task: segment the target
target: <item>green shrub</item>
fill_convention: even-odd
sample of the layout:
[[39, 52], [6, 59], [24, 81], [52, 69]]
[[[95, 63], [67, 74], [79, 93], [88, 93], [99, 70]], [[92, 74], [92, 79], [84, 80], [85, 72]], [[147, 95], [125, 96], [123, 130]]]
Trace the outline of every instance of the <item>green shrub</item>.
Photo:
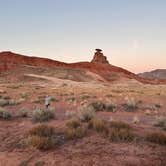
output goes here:
[[89, 109], [93, 110], [97, 112], [98, 111], [104, 111], [106, 106], [105, 105], [103, 102], [99, 101], [95, 102], [93, 102], [88, 105]]
[[146, 140], [151, 142], [163, 145], [166, 145], [166, 135], [160, 132], [155, 132], [153, 133], [147, 134], [146, 136]]
[[51, 119], [54, 119], [55, 116], [53, 111], [49, 109], [48, 110], [42, 109], [37, 109], [33, 111], [33, 121], [36, 122], [42, 122], [47, 121]]
[[8, 111], [4, 109], [0, 108], [0, 119], [2, 119], [7, 120], [11, 118], [11, 113]]

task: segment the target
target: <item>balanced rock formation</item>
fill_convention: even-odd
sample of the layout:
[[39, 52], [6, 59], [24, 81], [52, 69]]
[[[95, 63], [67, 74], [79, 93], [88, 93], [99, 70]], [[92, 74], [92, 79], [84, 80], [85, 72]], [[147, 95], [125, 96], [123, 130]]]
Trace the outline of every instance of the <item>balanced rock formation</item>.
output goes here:
[[94, 56], [91, 62], [94, 63], [100, 63], [105, 64], [109, 64], [109, 63], [106, 56], [104, 56], [101, 49], [96, 49], [95, 55]]

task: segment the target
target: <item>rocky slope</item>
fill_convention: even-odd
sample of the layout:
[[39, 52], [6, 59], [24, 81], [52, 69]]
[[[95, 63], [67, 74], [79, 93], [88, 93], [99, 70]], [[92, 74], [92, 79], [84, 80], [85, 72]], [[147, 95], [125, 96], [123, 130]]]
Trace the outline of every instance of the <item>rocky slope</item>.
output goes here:
[[158, 69], [148, 72], [146, 72], [138, 74], [140, 77], [154, 79], [166, 79], [166, 69]]
[[[50, 70], [59, 68], [65, 70], [65, 71], [69, 69], [76, 70], [81, 70], [85, 72], [89, 72], [93, 73], [97, 75], [101, 78], [103, 78], [99, 80], [104, 81], [102, 80], [109, 82], [114, 81], [122, 79], [120, 78], [134, 79], [143, 83], [157, 84], [160, 83], [166, 83], [166, 81], [164, 80], [160, 80], [162, 81], [155, 79], [156, 80], [151, 79], [147, 79], [140, 77], [137, 75], [122, 68], [109, 64], [106, 57], [101, 52], [101, 50], [97, 49], [93, 59], [92, 62], [88, 62], [70, 63], [70, 64], [53, 60], [45, 58], [32, 57], [26, 56], [21, 55], [10, 52], [1, 52], [0, 55], [0, 73], [3, 74], [7, 71], [13, 71], [17, 69], [17, 73], [19, 72], [18, 68], [29, 67], [37, 67], [42, 69], [42, 72], [49, 69]], [[31, 69], [31, 73], [32, 73], [37, 69]]]

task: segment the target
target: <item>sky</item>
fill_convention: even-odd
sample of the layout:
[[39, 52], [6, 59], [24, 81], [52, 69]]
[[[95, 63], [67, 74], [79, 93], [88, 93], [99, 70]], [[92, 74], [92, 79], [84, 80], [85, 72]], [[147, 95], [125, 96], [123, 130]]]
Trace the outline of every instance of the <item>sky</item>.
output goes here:
[[122, 67], [135, 73], [147, 71], [160, 68], [166, 68], [166, 0], [0, 0], [0, 51], [10, 51], [26, 55], [44, 57], [66, 62], [89, 61], [93, 58], [95, 48], [101, 48], [111, 64]]

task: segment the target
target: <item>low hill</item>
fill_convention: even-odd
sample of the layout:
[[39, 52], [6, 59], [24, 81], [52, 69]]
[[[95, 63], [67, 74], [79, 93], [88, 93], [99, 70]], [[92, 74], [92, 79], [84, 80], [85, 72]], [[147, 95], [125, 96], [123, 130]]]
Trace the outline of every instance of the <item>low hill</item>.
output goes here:
[[154, 79], [163, 79], [164, 80], [165, 79], [166, 81], [166, 69], [158, 69], [148, 72], [146, 72], [138, 74], [140, 77]]
[[49, 75], [62, 79], [67, 79], [71, 80], [84, 82], [91, 81], [97, 81], [108, 82], [120, 80], [124, 78], [129, 79], [134, 79], [140, 82], [145, 83], [155, 84], [162, 83], [166, 83], [166, 81], [161, 80], [147, 79], [140, 77], [137, 75], [122, 68], [115, 66], [112, 65], [107, 61], [105, 56], [99, 52], [95, 53], [95, 62], [90, 62], [66, 63], [57, 61], [45, 58], [33, 57], [26, 56], [10, 52], [1, 52], [0, 55], [0, 70], [1, 76], [8, 76], [9, 79], [11, 74], [15, 77], [15, 80], [19, 80], [21, 78], [26, 74], [38, 74], [42, 75], [51, 76]]

